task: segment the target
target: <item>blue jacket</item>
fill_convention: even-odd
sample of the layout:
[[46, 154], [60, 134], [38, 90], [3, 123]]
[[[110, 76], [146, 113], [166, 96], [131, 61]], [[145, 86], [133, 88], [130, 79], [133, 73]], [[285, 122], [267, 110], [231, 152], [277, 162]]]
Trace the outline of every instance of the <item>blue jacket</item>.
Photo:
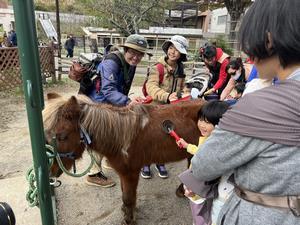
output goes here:
[[14, 47], [17, 46], [17, 36], [15, 32], [12, 32], [9, 38], [9, 39], [11, 43]]
[[249, 82], [254, 79], [257, 78], [258, 78], [258, 72], [255, 66], [253, 66], [251, 71], [248, 77], [247, 83], [248, 82]]
[[120, 59], [113, 59], [119, 56], [114, 55], [116, 56], [113, 58], [104, 59], [98, 66], [98, 71], [101, 75], [101, 86], [99, 94], [96, 90], [95, 83], [93, 89], [88, 95], [92, 100], [96, 102], [107, 103], [119, 106], [123, 106], [127, 105], [130, 101], [128, 97], [129, 90], [131, 86], [134, 77], [136, 66], [130, 66], [129, 64], [125, 63], [126, 68], [127, 66], [128, 76], [125, 80], [124, 74], [124, 70]]

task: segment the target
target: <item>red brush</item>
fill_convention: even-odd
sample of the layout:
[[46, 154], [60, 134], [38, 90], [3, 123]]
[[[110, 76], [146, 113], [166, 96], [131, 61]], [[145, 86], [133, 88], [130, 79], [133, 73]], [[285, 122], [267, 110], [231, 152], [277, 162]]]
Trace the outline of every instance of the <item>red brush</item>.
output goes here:
[[[163, 131], [164, 131], [171, 136], [176, 140], [176, 142], [180, 140], [180, 138], [174, 130], [175, 126], [172, 122], [173, 121], [168, 120], [164, 120], [166, 121], [163, 121], [162, 125]], [[181, 145], [180, 143], [179, 148], [183, 148], [182, 143]]]
[[144, 104], [150, 104], [153, 100], [153, 98], [152, 97], [148, 95], [149, 96], [145, 96], [147, 97], [143, 99], [141, 103]]
[[191, 96], [189, 94], [188, 96], [184, 96], [186, 97], [179, 98], [175, 100], [170, 101], [170, 104], [175, 104], [179, 102], [191, 100]]

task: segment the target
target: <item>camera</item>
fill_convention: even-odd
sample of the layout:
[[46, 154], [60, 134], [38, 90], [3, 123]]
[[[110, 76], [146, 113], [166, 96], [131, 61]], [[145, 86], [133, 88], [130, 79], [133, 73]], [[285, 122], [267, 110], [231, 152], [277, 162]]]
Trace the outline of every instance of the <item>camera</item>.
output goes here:
[[3, 225], [15, 225], [15, 216], [12, 209], [11, 208], [8, 204], [4, 202], [0, 202], [0, 224]]

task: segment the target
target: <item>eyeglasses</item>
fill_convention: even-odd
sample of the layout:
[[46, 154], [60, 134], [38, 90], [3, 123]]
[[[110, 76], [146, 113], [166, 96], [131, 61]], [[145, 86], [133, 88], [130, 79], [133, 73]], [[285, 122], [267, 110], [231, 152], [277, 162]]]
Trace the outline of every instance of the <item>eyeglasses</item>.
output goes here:
[[128, 49], [127, 52], [134, 57], [141, 58], [144, 56], [144, 53], [131, 49]]

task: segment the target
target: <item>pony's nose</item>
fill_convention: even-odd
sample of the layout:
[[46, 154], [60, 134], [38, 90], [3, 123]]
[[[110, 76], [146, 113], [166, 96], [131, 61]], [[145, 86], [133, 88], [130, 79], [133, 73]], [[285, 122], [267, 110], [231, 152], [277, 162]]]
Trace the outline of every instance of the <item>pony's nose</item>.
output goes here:
[[58, 167], [57, 169], [51, 168], [49, 174], [50, 179], [52, 177], [56, 177], [57, 178], [64, 172]]
[[62, 175], [63, 171], [59, 168], [55, 176], [56, 177], [58, 177]]

